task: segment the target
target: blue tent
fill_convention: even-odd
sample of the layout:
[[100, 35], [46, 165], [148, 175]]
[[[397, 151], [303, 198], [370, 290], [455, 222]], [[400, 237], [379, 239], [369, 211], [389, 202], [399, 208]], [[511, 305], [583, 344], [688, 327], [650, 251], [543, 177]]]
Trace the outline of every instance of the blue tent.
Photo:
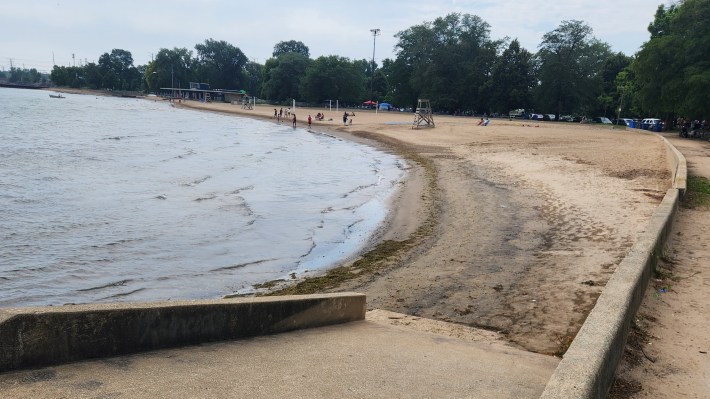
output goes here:
[[389, 109], [393, 108], [392, 104], [384, 102], [379, 104], [379, 109], [382, 110], [391, 110]]

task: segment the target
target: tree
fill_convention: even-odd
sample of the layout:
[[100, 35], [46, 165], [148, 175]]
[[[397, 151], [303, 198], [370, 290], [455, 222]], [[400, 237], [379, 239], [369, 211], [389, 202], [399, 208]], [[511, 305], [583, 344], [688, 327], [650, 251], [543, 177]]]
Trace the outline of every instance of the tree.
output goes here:
[[291, 53], [295, 53], [300, 54], [306, 57], [306, 58], [310, 58], [309, 48], [302, 42], [293, 40], [288, 41], [282, 41], [278, 43], [274, 46], [274, 50], [272, 54], [273, 58], [277, 58], [284, 54]]
[[224, 41], [216, 41], [212, 39], [208, 39], [202, 44], [197, 44], [195, 48], [197, 52], [197, 59], [195, 64], [196, 70], [196, 75], [200, 81], [209, 83], [213, 88], [234, 89], [241, 89], [244, 84], [244, 69], [247, 63], [247, 58], [240, 49]]
[[262, 97], [275, 101], [283, 101], [300, 98], [300, 80], [312, 60], [302, 54], [290, 52], [281, 55], [277, 58], [272, 58], [266, 61], [264, 68], [264, 79], [262, 89]]
[[147, 65], [145, 72], [145, 79], [148, 84], [149, 91], [157, 92], [161, 88], [178, 87], [185, 87], [194, 77], [193, 66], [195, 61], [192, 57], [192, 51], [185, 48], [174, 48], [171, 50], [163, 48], [157, 52], [154, 60]]
[[635, 102], [643, 112], [671, 118], [676, 113], [692, 118], [703, 118], [710, 110], [710, 65], [710, 26], [707, 22], [707, 17], [710, 13], [710, 3], [706, 0], [686, 0], [668, 8], [660, 6], [653, 21], [649, 26], [651, 38], [638, 53], [632, 68], [635, 74]]
[[592, 37], [592, 29], [582, 21], [571, 20], [562, 22], [558, 28], [545, 34], [537, 55], [539, 66], [539, 82], [537, 97], [539, 107], [549, 110], [554, 110], [558, 116], [564, 113], [588, 112], [594, 109], [601, 91], [601, 68], [604, 62], [612, 54], [608, 45]]
[[246, 65], [244, 69], [244, 90], [253, 95], [260, 94], [262, 90], [263, 76], [264, 70], [264, 66], [255, 62], [249, 61]]
[[398, 42], [396, 46], [397, 57], [389, 72], [391, 89], [396, 91], [395, 96], [412, 96], [406, 101], [414, 106], [418, 97], [430, 98], [434, 107], [454, 112], [462, 108], [474, 109], [484, 107], [487, 101], [481, 96], [481, 90], [490, 73], [500, 42], [491, 41], [489, 37], [489, 25], [479, 17], [474, 15], [453, 13], [433, 21], [414, 26], [397, 34]]
[[352, 62], [346, 58], [332, 55], [320, 57], [314, 61], [309, 65], [301, 82], [301, 86], [300, 91], [305, 100], [310, 102], [315, 103], [331, 99], [336, 99], [346, 102], [358, 102], [361, 100], [366, 79], [363, 72], [356, 62]]
[[[631, 64], [632, 58], [620, 52], [610, 56], [603, 62], [600, 73], [602, 84], [602, 92], [597, 98], [597, 108], [596, 112], [610, 117], [609, 112], [621, 103], [621, 96], [617, 80], [617, 76]], [[612, 114], [616, 117], [616, 112]]]
[[485, 87], [489, 97], [491, 110], [506, 114], [513, 109], [523, 108], [527, 109], [532, 107], [532, 91], [536, 83], [534, 71], [533, 56], [529, 51], [520, 47], [520, 43], [515, 38], [498, 58], [492, 68], [490, 79]]
[[102, 78], [102, 88], [108, 89], [129, 90], [134, 90], [138, 89], [131, 83], [136, 81], [140, 74], [133, 65], [133, 59], [130, 52], [122, 49], [114, 49], [109, 53], [105, 53], [100, 56], [98, 65]]

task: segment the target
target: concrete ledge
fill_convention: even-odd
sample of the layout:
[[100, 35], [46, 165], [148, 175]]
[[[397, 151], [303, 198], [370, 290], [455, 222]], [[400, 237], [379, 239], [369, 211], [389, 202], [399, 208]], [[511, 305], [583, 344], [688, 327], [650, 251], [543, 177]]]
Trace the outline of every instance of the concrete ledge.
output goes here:
[[663, 136], [657, 135], [666, 143], [666, 147], [670, 155], [671, 155], [669, 159], [671, 164], [673, 187], [680, 191], [680, 196], [683, 197], [687, 187], [687, 165], [685, 157]]
[[624, 349], [632, 321], [642, 301], [651, 273], [662, 251], [671, 228], [680, 197], [685, 193], [687, 174], [686, 161], [682, 154], [662, 136], [672, 157], [673, 188], [668, 190], [663, 200], [652, 216], [645, 231], [638, 239], [606, 285], [592, 310], [547, 384], [541, 398], [547, 399], [596, 398], [606, 398]]
[[365, 295], [353, 293], [314, 295], [173, 302], [76, 305], [56, 307], [1, 309], [0, 314], [0, 372], [31, 367], [37, 367], [98, 357], [103, 357], [206, 342], [250, 337], [361, 320], [365, 318], [366, 304]]

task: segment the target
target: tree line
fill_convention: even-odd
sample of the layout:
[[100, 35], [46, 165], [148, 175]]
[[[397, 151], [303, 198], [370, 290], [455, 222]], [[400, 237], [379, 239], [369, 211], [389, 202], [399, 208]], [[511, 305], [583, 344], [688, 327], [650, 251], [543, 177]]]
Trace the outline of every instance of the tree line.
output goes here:
[[594, 37], [592, 29], [585, 22], [576, 20], [562, 21], [558, 27], [544, 35], [535, 54], [522, 47], [517, 39], [491, 39], [489, 24], [476, 15], [455, 13], [413, 26], [396, 34], [395, 57], [378, 65], [365, 59], [355, 60], [335, 55], [311, 58], [307, 45], [294, 40], [277, 43], [271, 56], [263, 65], [252, 61], [237, 47], [227, 42], [209, 39], [190, 50], [186, 48], [160, 49], [153, 60], [146, 65], [134, 66], [130, 52], [118, 48], [102, 55], [97, 64], [90, 63], [80, 67], [54, 67], [51, 76], [54, 84], [97, 89], [156, 91], [168, 87], [187, 87], [188, 82], [206, 82], [213, 88], [245, 90], [250, 94], [276, 103], [294, 100], [317, 104], [333, 100], [356, 104], [369, 100], [392, 103], [402, 107], [414, 107], [418, 98], [428, 98], [436, 111], [453, 114], [506, 114], [511, 110], [520, 108], [559, 115], [615, 116], [621, 109], [622, 116], [664, 116], [683, 115], [700, 117], [709, 110], [710, 72], [710, 27], [705, 18], [710, 14], [710, 3], [706, 0], [681, 0], [669, 6], [660, 5], [648, 28], [650, 37], [637, 54], [630, 56], [612, 51], [610, 45]]

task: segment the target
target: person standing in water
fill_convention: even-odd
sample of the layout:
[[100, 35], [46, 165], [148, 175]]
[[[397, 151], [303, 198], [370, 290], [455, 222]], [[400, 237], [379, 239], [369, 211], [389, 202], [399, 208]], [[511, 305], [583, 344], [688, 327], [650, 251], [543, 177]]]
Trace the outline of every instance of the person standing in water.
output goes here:
[[311, 128], [312, 120], [311, 115], [308, 115], [308, 116], [307, 120], [309, 129]]
[[293, 128], [296, 128], [297, 121], [295, 113], [293, 114], [292, 115], [292, 120]]
[[345, 111], [343, 117], [343, 121], [344, 125], [347, 125], [348, 114], [347, 111]]

